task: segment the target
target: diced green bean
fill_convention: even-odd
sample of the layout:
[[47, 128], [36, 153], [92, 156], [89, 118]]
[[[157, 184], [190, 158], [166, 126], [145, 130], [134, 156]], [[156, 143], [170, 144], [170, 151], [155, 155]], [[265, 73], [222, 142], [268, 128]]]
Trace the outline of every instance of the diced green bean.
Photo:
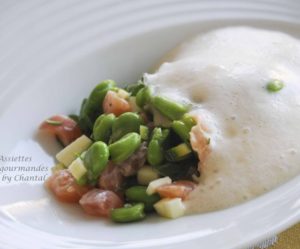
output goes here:
[[164, 162], [164, 147], [168, 139], [170, 131], [169, 129], [163, 129], [156, 127], [152, 132], [152, 136], [148, 146], [147, 155], [147, 160], [150, 165], [158, 165]]
[[123, 223], [132, 222], [141, 220], [145, 218], [144, 208], [144, 204], [140, 203], [130, 206], [129, 205], [126, 207], [113, 209], [111, 212], [111, 218], [114, 222]]
[[107, 114], [103, 114], [99, 116], [98, 117], [94, 123], [93, 129], [93, 131], [95, 127], [99, 125], [102, 121], [103, 119]]
[[90, 132], [91, 131], [93, 127], [93, 123], [97, 117], [101, 114], [103, 109], [102, 106], [103, 101], [107, 92], [115, 86], [115, 82], [111, 80], [105, 80], [96, 86], [91, 93], [88, 99], [83, 102], [80, 113], [79, 118], [79, 124], [82, 129], [86, 132]]
[[177, 121], [173, 121], [171, 127], [176, 134], [180, 137], [183, 142], [188, 143], [190, 139], [190, 135], [189, 134], [190, 130], [184, 123], [184, 122], [176, 120]]
[[152, 98], [152, 105], [165, 116], [172, 120], [177, 120], [181, 118], [188, 110], [188, 107], [179, 103], [177, 103], [164, 97], [156, 96]]
[[162, 133], [161, 140], [160, 140], [163, 145], [165, 144], [170, 134], [170, 129], [169, 129], [165, 128], [167, 129], [162, 129]]
[[147, 187], [143, 186], [132, 186], [125, 191], [125, 195], [127, 199], [131, 202], [140, 202], [144, 203], [146, 212], [147, 211], [151, 211], [153, 210], [153, 206], [156, 202], [160, 200], [160, 196], [157, 194], [148, 195], [146, 192]]
[[270, 92], [277, 92], [281, 90], [284, 86], [284, 83], [281, 81], [277, 79], [276, 80], [270, 81], [267, 85], [267, 90]]
[[140, 90], [139, 91], [136, 96], [136, 103], [139, 107], [143, 108], [146, 104], [150, 102], [151, 98], [151, 89], [147, 86], [145, 87]]
[[164, 160], [164, 152], [161, 144], [158, 140], [154, 139], [152, 139], [149, 144], [148, 146], [147, 155], [147, 160], [150, 165], [157, 165], [161, 164]]
[[106, 143], [108, 143], [109, 140], [112, 133], [112, 127], [115, 120], [116, 119], [114, 114], [102, 114], [102, 115], [98, 117], [94, 125], [93, 132], [93, 137], [95, 141], [102, 141]]
[[162, 129], [158, 127], [154, 128], [152, 132], [152, 135], [151, 139], [157, 140], [161, 140], [162, 138]]
[[139, 115], [135, 113], [127, 112], [125, 113], [124, 113], [117, 118], [116, 119], [114, 123], [113, 122], [112, 131], [111, 142], [117, 141], [119, 139], [128, 133], [133, 132], [139, 133], [139, 129], [141, 124], [141, 119]]
[[140, 125], [140, 134], [141, 138], [143, 141], [147, 141], [149, 138], [149, 129], [148, 127], [144, 125]]
[[158, 127], [157, 127], [153, 129], [151, 139], [153, 140], [157, 140], [162, 144], [164, 144], [168, 138], [169, 134], [170, 134], [170, 130], [168, 129], [162, 129]]
[[119, 140], [109, 145], [109, 150], [111, 157], [112, 161], [116, 163], [119, 163], [125, 160], [133, 154], [139, 147], [141, 143], [141, 139], [140, 135], [134, 132], [130, 132], [124, 136]]
[[188, 114], [184, 114], [181, 120], [188, 128], [189, 130], [193, 129], [191, 128], [197, 124], [195, 118], [191, 116], [191, 115], [187, 113]]
[[102, 112], [102, 103], [104, 99], [107, 92], [114, 87], [115, 87], [116, 83], [112, 80], [106, 80], [104, 81], [103, 81], [94, 88], [90, 95], [88, 99], [88, 103], [87, 107], [90, 109], [86, 110], [92, 113], [91, 114], [94, 112], [96, 112], [96, 117], [98, 116], [97, 114], [101, 112]]
[[131, 96], [136, 96], [139, 91], [140, 90], [146, 86], [142, 83], [134, 83], [136, 84], [129, 85], [124, 89], [131, 93]]
[[87, 174], [88, 180], [93, 182], [94, 181], [98, 178], [107, 165], [109, 157], [109, 150], [107, 146], [104, 142], [98, 141], [100, 142], [95, 142], [87, 151], [84, 157], [84, 164], [87, 169]]

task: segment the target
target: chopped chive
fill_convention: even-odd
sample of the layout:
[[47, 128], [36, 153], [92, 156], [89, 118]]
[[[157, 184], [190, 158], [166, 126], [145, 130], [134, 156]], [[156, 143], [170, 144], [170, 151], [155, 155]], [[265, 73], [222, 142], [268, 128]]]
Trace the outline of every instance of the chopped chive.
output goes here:
[[274, 81], [270, 81], [267, 85], [267, 90], [270, 92], [277, 92], [281, 90], [284, 86], [284, 83], [282, 81], [278, 80], [272, 80]]
[[45, 122], [51, 125], [55, 126], [59, 126], [63, 124], [63, 122], [62, 121], [58, 121], [49, 119], [48, 118]]

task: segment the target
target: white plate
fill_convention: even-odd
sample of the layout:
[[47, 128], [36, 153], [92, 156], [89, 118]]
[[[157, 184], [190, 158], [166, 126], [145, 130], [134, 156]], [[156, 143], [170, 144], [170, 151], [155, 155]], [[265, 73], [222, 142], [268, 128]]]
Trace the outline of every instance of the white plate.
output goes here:
[[[36, 127], [44, 118], [55, 113], [69, 113], [77, 111], [83, 97], [87, 95], [93, 85], [102, 79], [111, 78], [121, 82], [134, 82], [154, 65], [164, 53], [189, 36], [218, 27], [233, 25], [248, 25], [284, 31], [295, 36], [300, 36], [300, 7], [297, 1], [266, 0], [262, 1], [184, 1], [155, 0], [149, 1], [78, 1], [74, 0], [52, 1], [19, 1], [1, 0], [0, 5], [0, 117], [0, 162], [1, 170], [8, 166], [40, 166], [51, 167], [53, 163], [52, 155], [59, 149], [49, 137], [41, 137], [36, 134]], [[295, 223], [300, 221], [300, 176], [282, 186], [252, 201], [223, 211], [185, 217], [175, 220], [167, 220], [151, 217], [144, 222], [126, 225], [116, 225], [83, 215], [79, 208], [58, 203], [44, 190], [40, 181], [26, 181], [18, 178], [9, 183], [3, 179], [4, 175], [46, 175], [49, 171], [23, 172], [0, 172], [0, 234], [1, 248], [128, 248], [216, 248], [221, 249], [244, 248], [276, 233]], [[10, 155], [31, 157], [31, 162], [3, 162], [3, 156]]]

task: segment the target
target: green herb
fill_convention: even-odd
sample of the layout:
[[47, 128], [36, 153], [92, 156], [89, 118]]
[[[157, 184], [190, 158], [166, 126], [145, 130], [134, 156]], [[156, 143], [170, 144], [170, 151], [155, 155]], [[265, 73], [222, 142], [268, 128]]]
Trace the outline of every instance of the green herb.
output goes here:
[[48, 119], [47, 118], [46, 123], [47, 123], [54, 126], [59, 126], [63, 124], [63, 122], [61, 121], [59, 121]]
[[267, 85], [267, 90], [270, 92], [277, 92], [281, 90], [284, 86], [284, 83], [282, 81], [278, 80], [272, 80], [274, 81], [270, 81]]

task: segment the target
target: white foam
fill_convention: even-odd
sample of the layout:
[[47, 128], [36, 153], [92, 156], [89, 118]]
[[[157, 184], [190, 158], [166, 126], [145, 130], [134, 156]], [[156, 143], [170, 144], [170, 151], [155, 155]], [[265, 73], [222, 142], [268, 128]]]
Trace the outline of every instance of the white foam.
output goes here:
[[[199, 186], [190, 196], [186, 202], [189, 212], [204, 212], [228, 207], [243, 202], [261, 194], [281, 184], [296, 175], [300, 173], [300, 106], [300, 42], [296, 39], [282, 33], [268, 31], [245, 27], [236, 27], [217, 30], [197, 37], [175, 49], [169, 62], [163, 64], [155, 74], [145, 76], [147, 83], [152, 85], [161, 92], [191, 100], [199, 106], [195, 112], [202, 119], [202, 124], [209, 128], [208, 135], [211, 141], [210, 146], [211, 151], [204, 163], [200, 165], [201, 173]], [[283, 80], [285, 86], [282, 90], [276, 93], [267, 92], [266, 83], [273, 79]]]

